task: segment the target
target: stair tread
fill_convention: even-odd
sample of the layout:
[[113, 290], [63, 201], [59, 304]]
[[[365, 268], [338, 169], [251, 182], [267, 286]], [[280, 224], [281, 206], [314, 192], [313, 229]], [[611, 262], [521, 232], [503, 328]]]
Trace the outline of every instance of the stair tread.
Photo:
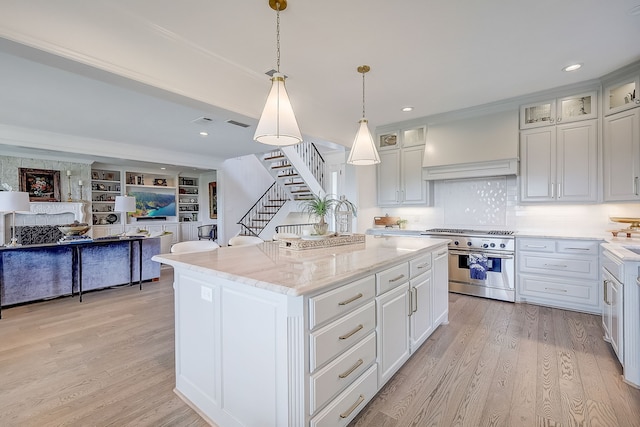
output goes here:
[[268, 161], [279, 159], [282, 159], [287, 158], [283, 155], [280, 155], [276, 156], [264, 157], [263, 160]]
[[271, 169], [280, 169], [287, 168], [292, 169], [293, 167], [293, 166], [289, 164], [289, 165], [272, 166], [271, 165]]

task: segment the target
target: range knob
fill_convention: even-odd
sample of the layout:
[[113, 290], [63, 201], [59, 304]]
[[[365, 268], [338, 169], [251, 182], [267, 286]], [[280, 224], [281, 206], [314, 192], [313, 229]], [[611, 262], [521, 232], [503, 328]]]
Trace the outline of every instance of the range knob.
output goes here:
[[488, 243], [487, 245], [486, 243], [481, 246], [484, 248], [488, 248]]
[[467, 242], [467, 246], [472, 246], [472, 242]]
[[459, 241], [454, 241], [454, 243], [453, 241], [454, 245], [458, 246], [459, 245]]
[[505, 248], [506, 246], [506, 244], [502, 243], [500, 244], [500, 248]]
[[492, 248], [496, 247], [495, 246], [495, 243], [491, 243], [490, 246]]

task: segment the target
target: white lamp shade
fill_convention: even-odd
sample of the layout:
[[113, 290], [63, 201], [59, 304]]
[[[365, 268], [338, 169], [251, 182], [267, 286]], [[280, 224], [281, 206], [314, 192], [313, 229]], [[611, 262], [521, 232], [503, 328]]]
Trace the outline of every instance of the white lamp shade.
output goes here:
[[30, 212], [29, 193], [25, 192], [1, 191], [0, 194], [0, 211], [5, 212]]
[[283, 74], [275, 73], [272, 78], [272, 86], [263, 111], [256, 129], [254, 140], [267, 145], [283, 146], [296, 144], [302, 141], [302, 136], [287, 93]]
[[136, 201], [135, 197], [129, 196], [116, 196], [115, 201], [115, 205], [114, 210], [121, 212], [136, 212]]
[[347, 163], [358, 166], [380, 164], [380, 159], [370, 132], [368, 128], [368, 121], [364, 118], [360, 120], [360, 126], [357, 133], [348, 158]]

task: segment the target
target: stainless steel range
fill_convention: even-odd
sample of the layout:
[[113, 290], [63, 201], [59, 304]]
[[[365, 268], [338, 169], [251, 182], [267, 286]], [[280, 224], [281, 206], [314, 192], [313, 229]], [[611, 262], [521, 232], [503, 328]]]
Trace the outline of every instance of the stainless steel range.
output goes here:
[[462, 229], [451, 229], [437, 228], [424, 231], [421, 235], [447, 238], [452, 240], [449, 246], [449, 290], [453, 292], [512, 302], [515, 302], [515, 240], [512, 231], [497, 230], [485, 231]]

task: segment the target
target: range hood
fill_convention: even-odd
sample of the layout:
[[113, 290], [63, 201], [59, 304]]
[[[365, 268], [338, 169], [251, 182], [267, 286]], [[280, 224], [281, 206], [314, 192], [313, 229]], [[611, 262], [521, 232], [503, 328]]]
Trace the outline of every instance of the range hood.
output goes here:
[[423, 180], [435, 180], [510, 175], [518, 175], [518, 148], [519, 144], [518, 121], [518, 110], [510, 110], [483, 115], [437, 123], [428, 123], [427, 138], [423, 161]]

